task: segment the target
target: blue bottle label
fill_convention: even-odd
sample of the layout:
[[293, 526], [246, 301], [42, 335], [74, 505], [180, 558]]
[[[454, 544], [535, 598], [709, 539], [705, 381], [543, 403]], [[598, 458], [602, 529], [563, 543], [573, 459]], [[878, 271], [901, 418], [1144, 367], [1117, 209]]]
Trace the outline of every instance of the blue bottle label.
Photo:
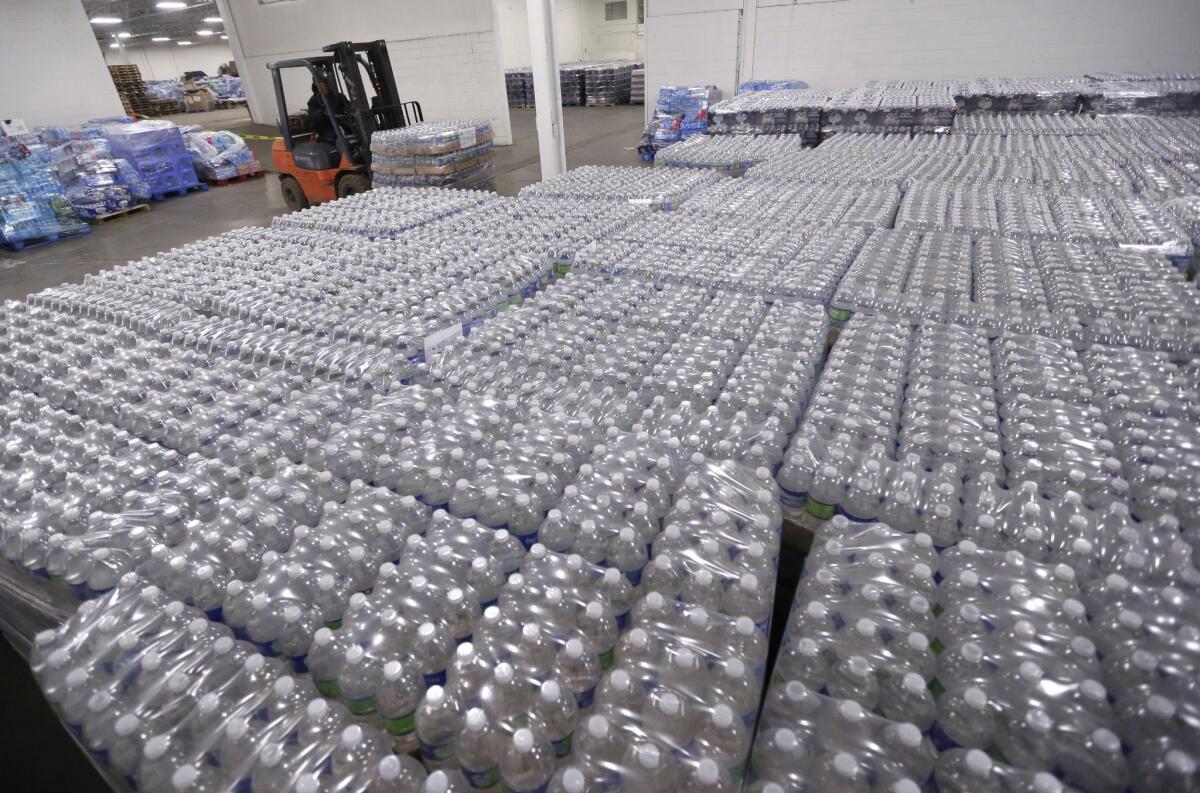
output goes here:
[[434, 672], [422, 674], [427, 688], [433, 686], [445, 686], [447, 677], [446, 670], [442, 669]]

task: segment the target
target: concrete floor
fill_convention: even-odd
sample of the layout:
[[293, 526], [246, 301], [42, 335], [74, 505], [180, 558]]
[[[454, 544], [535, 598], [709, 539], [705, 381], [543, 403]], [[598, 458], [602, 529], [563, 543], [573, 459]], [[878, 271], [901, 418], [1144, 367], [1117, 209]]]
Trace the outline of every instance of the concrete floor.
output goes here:
[[[0, 248], [0, 300], [21, 299], [27, 294], [66, 282], [79, 282], [88, 274], [247, 225], [268, 225], [272, 218], [286, 211], [276, 180], [270, 172], [263, 178], [220, 187], [152, 204], [152, 210], [97, 226], [86, 236], [16, 253]], [[641, 165], [636, 149], [643, 126], [643, 106], [564, 107], [568, 167], [590, 164], [609, 165]], [[533, 109], [513, 109], [510, 115], [515, 144], [495, 148], [494, 163], [496, 190], [500, 195], [514, 195], [524, 186], [541, 180]], [[242, 134], [274, 136], [274, 128], [252, 123], [244, 109], [173, 115], [171, 121], [233, 131]], [[266, 169], [271, 172], [270, 140], [248, 140]]]

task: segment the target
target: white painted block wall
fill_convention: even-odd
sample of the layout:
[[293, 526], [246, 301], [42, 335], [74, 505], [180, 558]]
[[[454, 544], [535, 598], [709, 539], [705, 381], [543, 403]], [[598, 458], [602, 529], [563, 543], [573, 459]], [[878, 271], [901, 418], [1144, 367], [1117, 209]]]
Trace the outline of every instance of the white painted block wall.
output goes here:
[[[527, 7], [526, 0], [496, 0], [499, 19], [500, 41], [502, 64], [503, 69], [529, 68], [531, 64]], [[582, 60], [584, 56], [584, 35], [582, 11], [582, 0], [556, 0], [556, 25], [559, 60], [565, 62]]]
[[93, 32], [79, 0], [0, 0], [0, 71], [5, 77], [0, 83], [0, 118], [23, 118], [30, 127], [70, 125], [98, 117], [122, 115], [122, 107]]
[[[479, 117], [491, 119], [498, 144], [511, 144], [511, 131], [498, 45], [498, 25], [491, 0], [440, 0], [434, 3], [387, 0], [341, 0], [334, 2], [299, 0], [262, 5], [256, 0], [217, 0], [246, 90], [250, 113], [256, 122], [274, 125], [278, 117], [268, 63], [320, 53], [322, 46], [340, 41], [386, 40], [401, 99], [420, 101], [427, 120]], [[311, 93], [309, 79], [295, 73], [285, 86], [290, 110], [303, 107]]]
[[925, 79], [988, 76], [1072, 76], [1091, 71], [1200, 71], [1200, 0], [866, 0], [647, 0], [647, 113], [661, 84], [716, 84], [728, 95], [742, 80], [800, 78], [819, 88], [849, 88], [867, 79]]
[[652, 113], [661, 85], [716, 85], [724, 96], [732, 96], [737, 86], [742, 0], [647, 0], [645, 34], [646, 42], [646, 108], [648, 117]]
[[758, 0], [752, 74], [740, 78], [799, 78], [821, 88], [849, 88], [866, 79], [891, 78], [935, 79], [996, 75], [1029, 76], [1072, 75], [1094, 70], [1127, 71], [1200, 70], [1200, 3], [1196, 0], [903, 0], [837, 0], [815, 3], [794, 3], [783, 0]]
[[158, 80], [179, 79], [185, 71], [200, 70], [211, 76], [217, 75], [219, 66], [235, 59], [230, 47], [226, 42], [180, 46], [174, 42], [156, 43], [116, 49], [102, 49], [106, 61], [110, 64], [136, 64], [144, 80]]

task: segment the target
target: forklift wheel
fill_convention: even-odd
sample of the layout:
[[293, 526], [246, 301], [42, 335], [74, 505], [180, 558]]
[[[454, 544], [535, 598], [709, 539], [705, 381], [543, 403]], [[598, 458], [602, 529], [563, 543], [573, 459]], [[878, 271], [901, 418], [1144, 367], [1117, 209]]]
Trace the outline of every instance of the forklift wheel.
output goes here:
[[338, 181], [336, 188], [336, 193], [338, 198], [342, 198], [367, 191], [371, 189], [371, 183], [370, 179], [366, 174], [360, 173], [349, 173], [342, 176]]
[[286, 205], [292, 211], [298, 211], [309, 207], [310, 203], [301, 186], [296, 178], [291, 176], [282, 176], [280, 182], [281, 192]]

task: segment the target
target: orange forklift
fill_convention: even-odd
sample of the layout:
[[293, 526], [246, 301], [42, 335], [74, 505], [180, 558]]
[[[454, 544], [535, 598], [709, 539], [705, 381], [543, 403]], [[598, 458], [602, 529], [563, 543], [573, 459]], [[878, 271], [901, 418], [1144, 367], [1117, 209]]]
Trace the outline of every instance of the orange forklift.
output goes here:
[[[272, 144], [273, 159], [286, 205], [292, 210], [370, 190], [370, 140], [374, 131], [401, 128], [424, 120], [421, 106], [417, 101], [400, 102], [385, 41], [381, 40], [363, 43], [340, 42], [323, 47], [325, 55], [268, 63], [275, 89], [281, 137]], [[313, 86], [306, 113], [289, 116], [284, 89], [284, 70], [303, 70]]]

